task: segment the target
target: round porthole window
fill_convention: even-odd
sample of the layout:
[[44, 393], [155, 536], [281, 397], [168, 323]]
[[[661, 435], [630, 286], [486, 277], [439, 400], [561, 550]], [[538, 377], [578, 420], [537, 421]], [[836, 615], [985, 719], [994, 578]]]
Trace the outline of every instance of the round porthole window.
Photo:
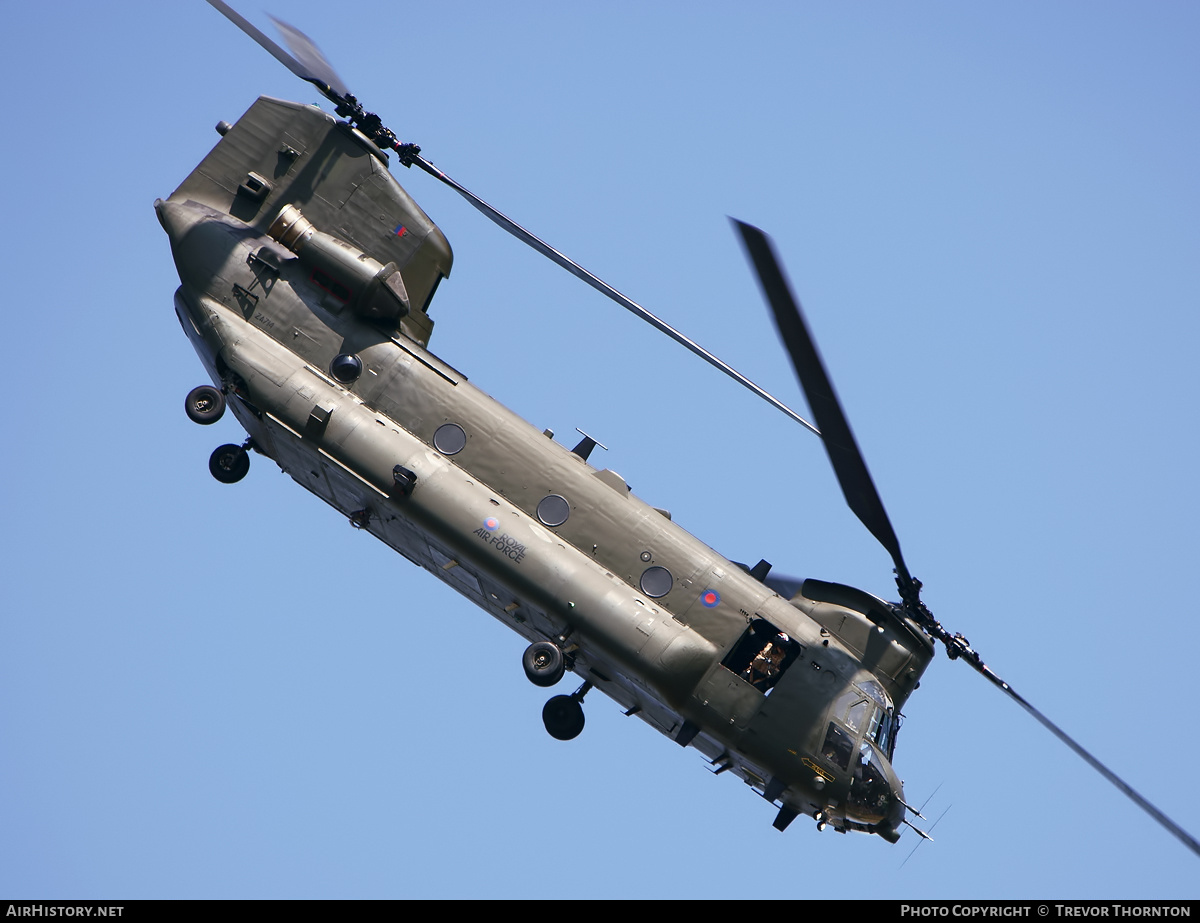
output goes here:
[[343, 384], [353, 383], [362, 373], [362, 362], [356, 355], [348, 354], [338, 354], [330, 364], [330, 373], [334, 379]]
[[666, 595], [671, 589], [673, 584], [673, 577], [667, 569], [661, 566], [653, 566], [646, 569], [641, 576], [639, 585], [643, 593], [652, 598], [659, 598]]
[[539, 503], [536, 510], [538, 519], [544, 524], [551, 527], [557, 527], [566, 522], [570, 513], [570, 508], [568, 503], [562, 496], [552, 494], [543, 498]]
[[439, 427], [434, 434], [433, 443], [436, 449], [446, 455], [455, 455], [465, 447], [466, 441], [466, 435], [462, 427], [455, 423], [446, 423]]

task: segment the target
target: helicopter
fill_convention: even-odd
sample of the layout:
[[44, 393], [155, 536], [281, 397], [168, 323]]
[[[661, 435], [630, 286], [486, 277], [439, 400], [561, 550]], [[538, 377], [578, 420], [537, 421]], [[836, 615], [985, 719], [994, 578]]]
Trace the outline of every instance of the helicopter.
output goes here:
[[[783, 831], [801, 813], [842, 832], [861, 831], [894, 841], [912, 813], [892, 766], [901, 709], [932, 658], [935, 640], [1013, 698], [1194, 850], [1197, 844], [1009, 688], [961, 636], [943, 628], [924, 603], [766, 235], [745, 224], [737, 226], [769, 302], [849, 505], [894, 560], [900, 602], [890, 603], [848, 586], [775, 577], [765, 560], [750, 568], [725, 560], [635, 497], [618, 474], [588, 464], [597, 441], [586, 435], [571, 450], [491, 404], [459, 373], [426, 350], [433, 329], [427, 308], [452, 262], [446, 238], [386, 172], [389, 153], [452, 186], [493, 221], [637, 314], [635, 305], [454, 182], [359, 105], [307, 38], [285, 26], [290, 56], [217, 0], [209, 1], [331, 101], [344, 122], [297, 105], [262, 99], [234, 126], [224, 126], [218, 148], [159, 209], [184, 283], [176, 300], [177, 315], [214, 381], [191, 392], [185, 406], [195, 423], [213, 423], [228, 406], [251, 436], [246, 444], [219, 447], [209, 464], [215, 478], [232, 484], [247, 473], [251, 450], [274, 460], [297, 481], [530, 640], [523, 667], [532, 683], [549, 687], [571, 670], [584, 680], [574, 693], [552, 697], [542, 716], [550, 735], [569, 740], [583, 730], [582, 700], [595, 688], [683, 746], [696, 747], [718, 772], [740, 777], [778, 809], [773, 826]], [[644, 318], [711, 362], [716, 358], [651, 316]], [[799, 416], [726, 366], [722, 370], [795, 419]]]

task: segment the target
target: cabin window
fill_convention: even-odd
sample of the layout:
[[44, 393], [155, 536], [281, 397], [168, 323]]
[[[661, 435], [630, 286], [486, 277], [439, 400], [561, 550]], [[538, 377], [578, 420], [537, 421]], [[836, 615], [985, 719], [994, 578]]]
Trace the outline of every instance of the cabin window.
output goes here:
[[539, 503], [536, 510], [538, 519], [545, 525], [552, 527], [560, 526], [567, 521], [570, 513], [570, 506], [566, 499], [558, 495], [551, 494], [543, 498]]
[[455, 455], [464, 448], [467, 440], [465, 432], [462, 427], [455, 423], [445, 423], [436, 430], [433, 439], [434, 447], [440, 452], [448, 456]]
[[785, 671], [803, 653], [803, 647], [765, 619], [755, 618], [722, 661], [723, 666], [766, 694], [776, 685]]
[[673, 578], [669, 570], [664, 567], [656, 565], [646, 569], [641, 576], [639, 583], [641, 589], [644, 594], [652, 598], [660, 598], [666, 595], [671, 589], [673, 585]]
[[355, 355], [347, 354], [339, 354], [330, 363], [330, 375], [341, 384], [349, 384], [358, 379], [362, 371], [362, 360]]

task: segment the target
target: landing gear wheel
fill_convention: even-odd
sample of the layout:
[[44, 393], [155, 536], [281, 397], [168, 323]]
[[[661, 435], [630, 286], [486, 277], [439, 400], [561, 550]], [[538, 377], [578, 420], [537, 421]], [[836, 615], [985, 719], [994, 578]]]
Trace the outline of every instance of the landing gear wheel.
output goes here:
[[219, 446], [210, 456], [209, 469], [213, 477], [222, 483], [232, 484], [241, 480], [248, 473], [250, 462], [248, 452], [241, 446], [230, 444]]
[[541, 687], [549, 687], [559, 683], [565, 672], [565, 664], [563, 654], [560, 648], [552, 642], [542, 641], [530, 645], [523, 654], [522, 663], [527, 678], [534, 684]]
[[547, 732], [557, 740], [570, 740], [578, 736], [584, 728], [585, 718], [582, 706], [573, 695], [559, 695], [549, 699], [543, 709], [542, 716]]
[[225, 410], [226, 404], [224, 396], [220, 390], [210, 385], [202, 385], [191, 390], [185, 400], [185, 411], [190, 420], [198, 424], [207, 425], [217, 422], [222, 416]]

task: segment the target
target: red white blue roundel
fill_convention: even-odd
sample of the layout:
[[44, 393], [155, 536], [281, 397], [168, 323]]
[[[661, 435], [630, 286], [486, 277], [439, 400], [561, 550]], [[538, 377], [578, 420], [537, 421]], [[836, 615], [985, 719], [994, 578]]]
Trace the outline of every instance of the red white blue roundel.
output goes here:
[[718, 592], [711, 589], [707, 589], [701, 594], [700, 598], [701, 604], [707, 608], [715, 608], [720, 602], [720, 597]]
[[492, 532], [498, 528], [499, 522], [497, 518], [493, 517], [489, 517], [484, 520], [484, 527], [487, 531]]

